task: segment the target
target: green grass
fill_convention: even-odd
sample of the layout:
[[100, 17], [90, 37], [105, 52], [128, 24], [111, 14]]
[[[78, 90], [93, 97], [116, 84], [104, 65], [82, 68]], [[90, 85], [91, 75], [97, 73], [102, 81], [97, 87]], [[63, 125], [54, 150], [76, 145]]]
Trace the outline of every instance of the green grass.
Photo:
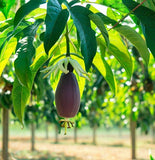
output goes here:
[[[23, 129], [19, 123], [13, 123], [9, 125], [9, 133], [11, 137], [17, 136], [20, 137], [27, 137], [31, 136], [30, 126], [25, 126]], [[112, 135], [116, 136], [125, 135], [129, 135], [129, 130], [124, 128], [124, 130], [123, 128], [120, 133], [120, 130], [117, 128], [107, 129], [103, 127], [101, 127], [97, 129], [97, 135], [99, 136]], [[83, 126], [83, 127], [78, 129], [78, 136], [82, 137], [91, 136], [92, 136], [92, 129], [88, 126]], [[35, 131], [36, 136], [42, 138], [46, 137], [46, 133], [45, 124], [43, 124], [38, 127], [40, 128], [36, 128], [36, 133]], [[50, 124], [49, 125], [48, 129], [49, 137], [55, 137], [55, 129], [54, 125]], [[68, 129], [67, 133], [67, 137], [73, 136], [74, 132], [74, 128], [70, 129]], [[59, 133], [60, 138], [62, 135], [64, 138], [64, 129], [62, 129], [60, 135]], [[2, 125], [0, 125], [0, 136], [2, 133]]]
[[[30, 126], [25, 126], [23, 129], [20, 124], [21, 123], [15, 122], [17, 123], [10, 123], [9, 126], [9, 133], [10, 137], [17, 137], [15, 136], [22, 137], [30, 137], [31, 135], [31, 133]], [[115, 127], [110, 129], [106, 129], [105, 127], [101, 127], [97, 129], [97, 136], [111, 136], [116, 137], [125, 136], [129, 136], [129, 129], [125, 128], [124, 128], [120, 130], [119, 129]], [[78, 136], [81, 137], [92, 137], [93, 131], [91, 130], [93, 129], [88, 126], [82, 126], [82, 127], [78, 129]], [[35, 136], [41, 138], [45, 138], [46, 136], [46, 132], [45, 123], [41, 124], [38, 129], [36, 127]], [[50, 138], [56, 137], [55, 136], [55, 126], [53, 124], [49, 124], [48, 130], [48, 134]], [[69, 137], [73, 137], [74, 135], [74, 128], [70, 129], [68, 129], [67, 133], [67, 137], [66, 135], [65, 138]], [[64, 138], [64, 127], [61, 131], [61, 133], [59, 135], [60, 138]], [[0, 123], [0, 136], [2, 136], [2, 126]]]

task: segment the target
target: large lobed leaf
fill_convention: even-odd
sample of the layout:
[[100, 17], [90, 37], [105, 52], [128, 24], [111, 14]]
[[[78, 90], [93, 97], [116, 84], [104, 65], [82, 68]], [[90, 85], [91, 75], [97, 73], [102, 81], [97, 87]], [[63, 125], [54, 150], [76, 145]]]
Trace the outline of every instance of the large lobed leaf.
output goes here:
[[84, 58], [86, 71], [88, 71], [91, 66], [93, 59], [96, 53], [97, 48], [97, 44], [95, 34], [96, 33], [92, 30], [90, 22], [89, 14], [91, 14], [91, 10], [90, 12], [87, 8], [80, 6], [74, 6], [70, 8], [71, 15], [73, 19], [75, 25], [77, 29], [79, 35], [81, 46], [81, 52]]
[[[141, 6], [137, 8], [134, 12], [134, 13], [140, 20], [142, 24], [142, 27], [144, 35], [145, 36], [148, 48], [150, 49], [154, 57], [155, 57], [155, 42], [154, 44], [155, 40], [155, 12], [152, 10], [143, 6]], [[131, 10], [136, 7], [139, 3], [135, 2], [132, 0], [122, 0], [125, 5]]]
[[69, 14], [67, 10], [65, 8], [63, 11], [60, 2], [58, 0], [49, 0], [47, 6], [47, 12], [45, 21], [46, 25], [46, 30], [44, 40], [44, 45], [47, 55], [50, 49], [56, 42], [58, 40], [64, 29], [67, 21], [68, 19]]

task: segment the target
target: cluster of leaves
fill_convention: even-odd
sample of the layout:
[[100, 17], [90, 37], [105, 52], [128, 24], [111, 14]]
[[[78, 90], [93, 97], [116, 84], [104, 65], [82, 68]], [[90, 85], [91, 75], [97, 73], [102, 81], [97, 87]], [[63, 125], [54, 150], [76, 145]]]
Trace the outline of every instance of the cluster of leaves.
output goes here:
[[[135, 30], [128, 26], [119, 24], [114, 29], [107, 32], [107, 28], [116, 24], [121, 15], [122, 16], [121, 12], [127, 13], [128, 12], [124, 5], [118, 6], [119, 2], [111, 4], [107, 1], [101, 2], [98, 3], [112, 7], [107, 9], [107, 15], [105, 15], [89, 4], [86, 7], [79, 5], [78, 0], [74, 0], [70, 2], [63, 0], [49, 0], [48, 3], [44, 0], [30, 0], [29, 2], [21, 6], [16, 13], [13, 19], [5, 19], [9, 17], [9, 11], [14, 2], [12, 1], [4, 6], [1, 10], [4, 15], [3, 19], [4, 24], [0, 26], [1, 35], [0, 36], [0, 76], [13, 52], [17, 57], [15, 61], [14, 60], [15, 74], [16, 74], [14, 82], [12, 95], [13, 99], [14, 112], [22, 123], [23, 121], [25, 107], [30, 98], [31, 92], [35, 77], [39, 69], [48, 61], [52, 62], [58, 60], [65, 55], [66, 43], [64, 39], [66, 33], [64, 30], [66, 25], [70, 26], [67, 34], [70, 34], [70, 44], [72, 45], [71, 52], [75, 53], [83, 58], [86, 71], [89, 71], [92, 65], [96, 67], [107, 82], [115, 94], [116, 92], [116, 81], [111, 68], [106, 58], [113, 55], [125, 69], [129, 77], [131, 77], [133, 70], [133, 66], [131, 54], [128, 52], [128, 48], [125, 44], [127, 38], [136, 48], [147, 65], [149, 61], [149, 52], [146, 44], [143, 38]], [[150, 41], [154, 39], [154, 33], [152, 29], [151, 34], [151, 38], [147, 27], [154, 27], [154, 16], [150, 15], [155, 13], [149, 11], [144, 6], [140, 6], [134, 13], [141, 21], [144, 27], [145, 25], [145, 36], [149, 47], [154, 56], [154, 48], [150, 47], [152, 46]], [[130, 0], [131, 3], [124, 2], [129, 9], [133, 9], [138, 4]], [[149, 13], [149, 18], [143, 15], [143, 17], [139, 17], [139, 13], [142, 9], [146, 10], [147, 16]], [[39, 8], [40, 5], [47, 3], [47, 10]], [[84, 83], [80, 78], [81, 94], [84, 87]], [[110, 8], [114, 8], [118, 10], [117, 13]], [[137, 19], [132, 15], [133, 20]], [[75, 39], [75, 35], [77, 35], [77, 40]], [[150, 21], [146, 20], [144, 19], [149, 19]]]
[[[151, 128], [154, 122], [155, 108], [154, 109], [155, 104], [154, 97], [155, 96], [154, 92], [154, 88], [153, 84], [155, 79], [154, 74], [155, 76], [154, 67], [154, 60], [152, 56], [150, 59], [150, 63], [147, 69], [137, 51], [133, 46], [132, 52], [135, 58], [134, 62], [135, 66], [135, 70], [132, 77], [132, 81], [127, 80], [127, 75], [124, 69], [118, 63], [114, 58], [110, 59], [112, 65], [110, 66], [114, 68], [113, 71], [117, 80], [117, 85], [118, 87], [117, 94], [114, 98], [112, 93], [109, 89], [104, 78], [101, 74], [99, 75], [93, 71], [94, 75], [91, 82], [87, 82], [85, 88], [84, 93], [82, 99], [82, 104], [80, 111], [84, 117], [88, 120], [91, 126], [97, 125], [99, 126], [104, 124], [107, 128], [115, 126], [120, 127], [129, 126], [129, 119], [131, 115], [133, 120], [137, 122], [137, 128], [141, 128], [141, 131], [147, 134]], [[131, 108], [131, 95], [134, 99], [134, 104], [133, 108]], [[101, 93], [101, 98], [99, 97]], [[95, 84], [95, 88], [93, 88]], [[149, 72], [148, 70], [149, 67]]]
[[[134, 10], [132, 9], [136, 8], [133, 12], [136, 17], [131, 14], [130, 16], [134, 22], [137, 26], [137, 27], [141, 25], [142, 29], [143, 32], [146, 39], [147, 45], [148, 47], [151, 51], [154, 57], [155, 57], [155, 50], [154, 45], [152, 45], [155, 40], [154, 38], [155, 32], [154, 33], [155, 19], [155, 6], [153, 1], [152, 0], [146, 1], [139, 0], [136, 2], [132, 0], [121, 0], [113, 1], [101, 0], [96, 1], [101, 4], [112, 8], [117, 10], [120, 13], [128, 13], [127, 7], [130, 10]], [[143, 5], [139, 6], [139, 5], [142, 1], [143, 3]]]

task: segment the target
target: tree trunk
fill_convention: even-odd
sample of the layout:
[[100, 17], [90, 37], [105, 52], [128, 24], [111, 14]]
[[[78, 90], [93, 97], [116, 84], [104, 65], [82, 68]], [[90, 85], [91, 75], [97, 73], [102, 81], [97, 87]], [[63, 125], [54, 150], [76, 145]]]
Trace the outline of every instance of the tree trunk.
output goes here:
[[93, 144], [96, 145], [96, 131], [97, 129], [96, 124], [93, 128]]
[[153, 142], [155, 145], [155, 122], [154, 122], [152, 128], [152, 132]]
[[77, 143], [77, 127], [75, 125], [74, 130], [74, 143]]
[[3, 135], [2, 142], [2, 160], [9, 160], [8, 147], [9, 132], [9, 110], [5, 108], [3, 108], [3, 133], [2, 137]]
[[119, 126], [119, 137], [122, 137], [122, 128], [123, 127]]
[[35, 149], [35, 123], [33, 121], [31, 124], [31, 151], [34, 151]]
[[135, 103], [134, 102], [134, 97], [132, 94], [131, 99], [131, 106], [130, 121], [130, 128], [131, 142], [131, 154], [132, 160], [135, 160], [136, 158], [136, 121], [134, 121], [132, 117], [133, 117], [133, 110], [132, 112]]
[[48, 123], [46, 121], [45, 125], [46, 135], [46, 139], [50, 138], [49, 137], [48, 127]]
[[56, 124], [55, 127], [55, 143], [58, 143], [58, 128]]

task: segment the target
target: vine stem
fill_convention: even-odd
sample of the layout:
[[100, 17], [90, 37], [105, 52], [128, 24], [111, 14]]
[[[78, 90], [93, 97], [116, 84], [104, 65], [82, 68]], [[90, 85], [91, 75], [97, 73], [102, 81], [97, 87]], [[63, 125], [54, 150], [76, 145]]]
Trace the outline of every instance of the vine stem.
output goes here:
[[147, 0], [144, 0], [134, 8], [127, 14], [116, 23], [113, 27], [109, 29], [109, 31], [114, 28], [127, 17], [138, 8]]
[[68, 25], [66, 23], [66, 35], [65, 33], [66, 41], [66, 57], [69, 56], [70, 56], [70, 47], [69, 42], [70, 44], [69, 36]]

